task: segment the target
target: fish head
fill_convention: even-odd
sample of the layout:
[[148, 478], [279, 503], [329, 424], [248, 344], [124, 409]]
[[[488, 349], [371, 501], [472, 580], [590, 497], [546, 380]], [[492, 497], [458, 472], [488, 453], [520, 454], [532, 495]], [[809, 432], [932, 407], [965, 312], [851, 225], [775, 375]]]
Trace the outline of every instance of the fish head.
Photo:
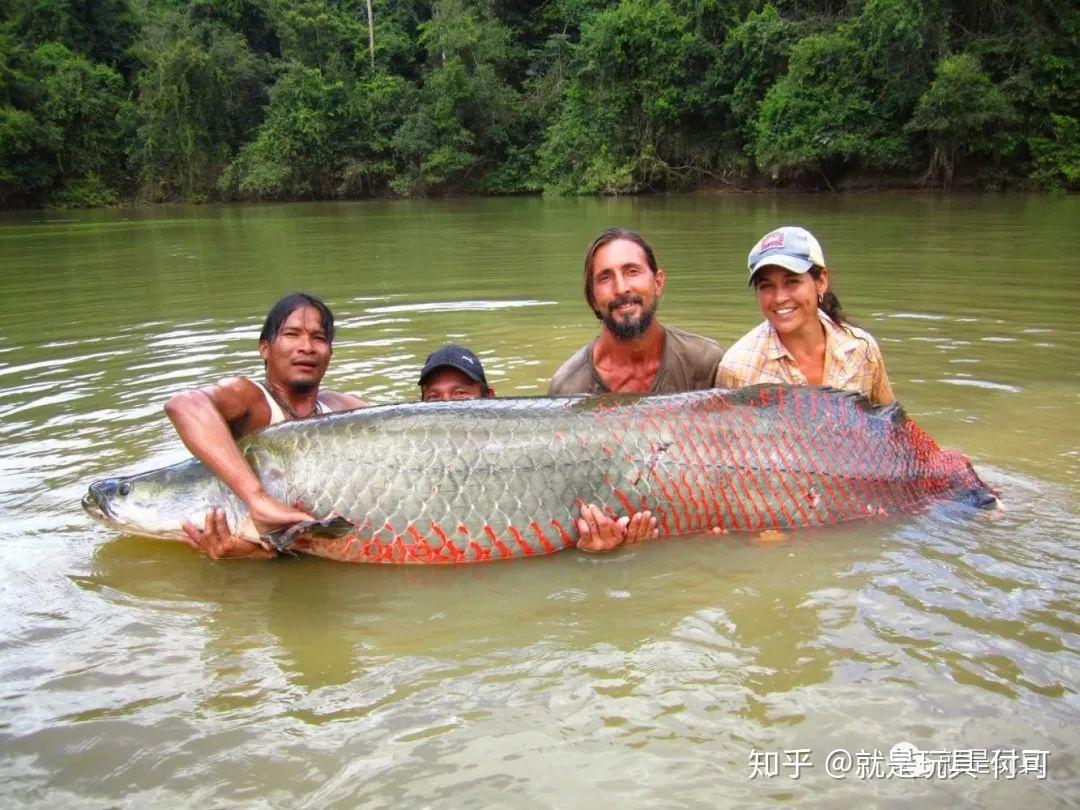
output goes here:
[[985, 509], [993, 509], [1000, 506], [999, 493], [985, 484], [975, 470], [970, 460], [960, 453], [952, 450], [944, 450], [940, 456], [947, 472], [948, 487], [955, 499], [970, 506]]
[[189, 522], [201, 528], [208, 510], [217, 507], [225, 508], [229, 526], [237, 526], [237, 500], [220, 485], [217, 479], [188, 464], [132, 476], [109, 478], [92, 483], [82, 501], [83, 508], [91, 517], [122, 533], [161, 539], [179, 539], [183, 537], [183, 522]]

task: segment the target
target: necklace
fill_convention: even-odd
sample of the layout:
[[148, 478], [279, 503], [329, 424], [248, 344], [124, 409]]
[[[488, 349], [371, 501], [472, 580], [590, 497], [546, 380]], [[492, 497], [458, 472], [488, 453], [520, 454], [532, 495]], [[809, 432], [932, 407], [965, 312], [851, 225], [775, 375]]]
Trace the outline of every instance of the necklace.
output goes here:
[[[280, 398], [270, 383], [268, 379], [265, 379], [265, 388], [272, 398], [292, 420], [298, 419], [302, 418], [287, 402]], [[318, 414], [319, 409], [317, 399], [315, 404], [310, 415]]]

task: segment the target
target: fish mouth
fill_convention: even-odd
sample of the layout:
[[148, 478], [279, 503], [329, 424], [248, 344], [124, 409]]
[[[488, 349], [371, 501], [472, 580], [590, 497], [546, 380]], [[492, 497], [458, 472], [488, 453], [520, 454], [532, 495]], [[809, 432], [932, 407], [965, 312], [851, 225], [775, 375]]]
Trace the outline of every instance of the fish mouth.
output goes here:
[[132, 527], [117, 517], [109, 507], [109, 498], [110, 484], [114, 491], [116, 482], [109, 480], [95, 482], [91, 485], [86, 495], [81, 499], [81, 505], [85, 513], [95, 521], [112, 530], [126, 535], [131, 534], [141, 534], [146, 536], [164, 539], [177, 539], [175, 535], [133, 531]]
[[91, 517], [101, 522], [111, 526], [116, 524], [116, 518], [109, 508], [109, 487], [116, 488], [110, 480], [93, 482], [81, 500], [81, 504], [85, 512]]
[[84, 511], [88, 516], [97, 521], [106, 525], [111, 526], [115, 524], [107, 513], [88, 495], [81, 498], [81, 504]]

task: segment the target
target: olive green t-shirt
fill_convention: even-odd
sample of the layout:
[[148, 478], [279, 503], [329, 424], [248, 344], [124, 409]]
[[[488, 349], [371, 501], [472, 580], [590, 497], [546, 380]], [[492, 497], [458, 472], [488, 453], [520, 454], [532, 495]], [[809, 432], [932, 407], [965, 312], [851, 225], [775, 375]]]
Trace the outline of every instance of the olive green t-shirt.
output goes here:
[[[675, 328], [662, 326], [665, 337], [661, 362], [649, 393], [666, 394], [711, 388], [724, 352], [723, 348], [714, 340]], [[548, 390], [548, 396], [579, 394], [611, 393], [592, 362], [595, 340], [576, 353], [560, 367], [553, 377]]]

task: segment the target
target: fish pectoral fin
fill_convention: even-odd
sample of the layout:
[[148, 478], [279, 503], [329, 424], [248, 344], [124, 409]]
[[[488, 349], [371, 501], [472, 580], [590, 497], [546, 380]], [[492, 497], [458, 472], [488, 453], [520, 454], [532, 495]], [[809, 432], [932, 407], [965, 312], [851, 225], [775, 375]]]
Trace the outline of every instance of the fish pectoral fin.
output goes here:
[[340, 538], [356, 531], [354, 524], [339, 515], [316, 521], [304, 521], [266, 533], [260, 539], [267, 541], [279, 552], [288, 553], [296, 538], [301, 535], [307, 536]]

